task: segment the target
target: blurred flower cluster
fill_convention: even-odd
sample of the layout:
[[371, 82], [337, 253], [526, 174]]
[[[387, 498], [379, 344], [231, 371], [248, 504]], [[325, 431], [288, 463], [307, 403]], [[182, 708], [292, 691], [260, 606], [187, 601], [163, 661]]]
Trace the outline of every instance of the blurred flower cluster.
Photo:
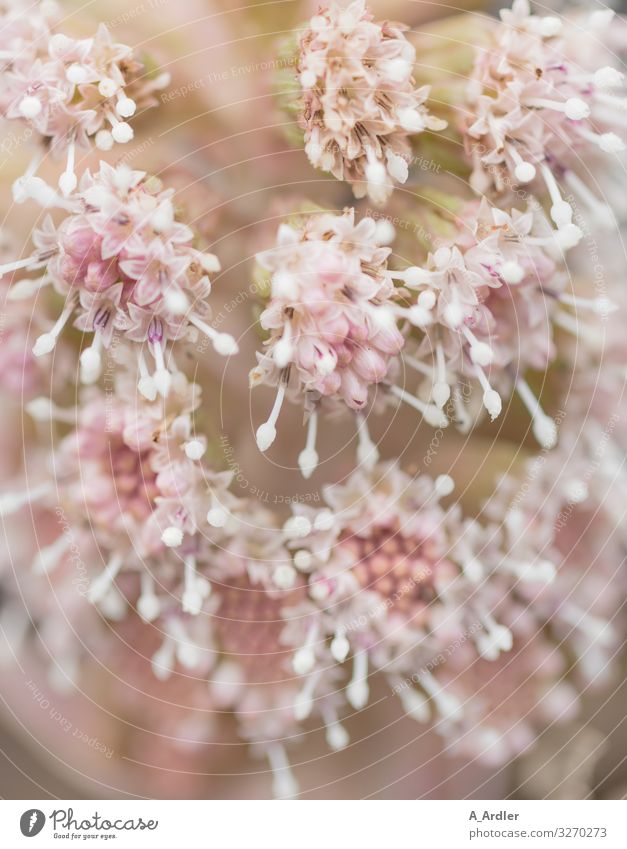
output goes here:
[[[137, 730], [116, 743], [118, 755], [145, 763], [155, 734], [163, 752], [152, 761], [183, 773], [218, 772], [217, 746], [233, 734], [270, 765], [274, 795], [289, 799], [300, 792], [289, 758], [305, 735], [323, 733], [332, 752], [352, 746], [348, 728], [375, 707], [383, 727], [396, 702], [440, 753], [494, 769], [529, 751], [548, 727], [577, 720], [588, 693], [611, 682], [624, 633], [625, 471], [625, 268], [618, 255], [624, 200], [626, 112], [621, 58], [627, 47], [627, 28], [607, 10], [542, 17], [521, 0], [495, 18], [463, 15], [412, 28], [383, 19], [362, 0], [323, 3], [313, 16], [303, 3], [291, 39], [266, 45], [273, 62], [244, 63], [226, 22], [214, 37], [233, 46], [230, 67], [192, 81], [178, 42], [143, 38], [141, 18], [133, 21], [136, 43], [151, 42], [164, 66], [113, 39], [111, 28], [76, 15], [64, 19], [55, 3], [7, 0], [1, 8], [0, 114], [8, 133], [26, 132], [1, 169], [11, 202], [0, 244], [0, 389], [8, 427], [2, 437], [1, 658], [33, 664], [45, 691], [84, 695]], [[250, 113], [225, 107], [213, 83], [233, 79]], [[186, 791], [152, 779], [156, 796]], [[264, 11], [246, 22], [261, 29]]]

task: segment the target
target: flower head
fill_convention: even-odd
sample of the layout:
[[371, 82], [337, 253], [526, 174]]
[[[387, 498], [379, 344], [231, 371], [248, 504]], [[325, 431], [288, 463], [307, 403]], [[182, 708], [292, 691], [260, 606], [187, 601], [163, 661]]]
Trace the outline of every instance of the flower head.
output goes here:
[[502, 24], [495, 29], [492, 45], [478, 53], [470, 84], [469, 103], [472, 117], [467, 128], [467, 147], [473, 162], [472, 187], [481, 193], [494, 189], [500, 192], [517, 185], [543, 182], [550, 197], [551, 217], [559, 230], [572, 230], [572, 209], [561, 193], [558, 182], [564, 183], [569, 193], [573, 193], [594, 218], [604, 223], [612, 220], [612, 214], [577, 175], [581, 158], [603, 152], [610, 168], [613, 157], [626, 147], [619, 134], [624, 125], [619, 114], [625, 101], [616, 91], [623, 89], [623, 74], [611, 65], [591, 69], [581, 66], [580, 29], [555, 17], [541, 17], [530, 14], [528, 0], [515, 0], [512, 9], [501, 11]]
[[[269, 301], [260, 318], [261, 326], [270, 333], [257, 367], [251, 372], [251, 384], [278, 384], [278, 401], [269, 420], [256, 431], [259, 447], [264, 451], [271, 445], [276, 434], [275, 425], [286, 388], [307, 407], [313, 418], [320, 403], [345, 405], [356, 411], [362, 410], [368, 401], [370, 389], [386, 378], [392, 358], [403, 348], [403, 338], [397, 328], [392, 305], [394, 287], [387, 275], [387, 259], [391, 250], [377, 244], [375, 222], [368, 217], [356, 224], [354, 210], [350, 209], [341, 214], [314, 213], [295, 226], [284, 224], [280, 227], [277, 246], [259, 255], [258, 262], [271, 279]], [[307, 445], [311, 461], [302, 458], [306, 469], [315, 468], [315, 444]]]
[[[155, 104], [154, 92], [168, 85], [169, 74], [150, 78], [143, 63], [137, 59], [130, 47], [114, 42], [106, 26], [102, 23], [92, 38], [76, 39], [57, 31], [50, 18], [45, 4], [21, 9], [21, 4], [12, 5], [2, 14], [2, 47], [4, 67], [0, 92], [0, 112], [4, 118], [25, 122], [55, 154], [67, 153], [67, 165], [58, 182], [63, 195], [69, 195], [76, 186], [77, 180], [74, 170], [75, 147], [86, 147], [92, 138], [100, 150], [109, 150], [116, 142], [125, 143], [133, 139], [133, 130], [127, 121], [137, 110]], [[41, 155], [34, 159], [24, 176], [14, 184], [14, 200], [21, 202], [29, 197], [40, 198], [45, 195], [45, 185], [34, 175]]]
[[589, 328], [570, 311], [574, 308], [593, 316], [601, 316], [604, 300], [583, 298], [571, 291], [574, 281], [570, 281], [563, 264], [563, 243], [538, 206], [532, 201], [524, 212], [493, 207], [484, 200], [465, 203], [459, 210], [452, 236], [440, 240], [439, 247], [428, 255], [425, 265], [392, 273], [404, 284], [408, 305], [403, 314], [423, 334], [415, 347], [408, 341], [403, 354], [404, 363], [422, 376], [419, 396], [431, 400], [441, 409], [452, 399], [455, 417], [466, 430], [473, 421], [461, 403], [461, 385], [479, 385], [483, 405], [493, 420], [501, 413], [503, 396], [509, 397], [515, 389], [532, 418], [534, 433], [540, 443], [550, 448], [557, 436], [553, 421], [543, 412], [524, 379], [528, 370], [546, 371], [556, 357], [555, 329], [563, 329], [586, 341]]
[[312, 164], [351, 184], [357, 198], [368, 194], [375, 202], [383, 203], [392, 193], [394, 182], [406, 182], [411, 152], [409, 137], [426, 129], [439, 130], [446, 126], [445, 122], [431, 116], [424, 105], [430, 90], [425, 86], [416, 88], [413, 78], [415, 50], [404, 34], [402, 25], [389, 22], [376, 23], [363, 0], [354, 0], [346, 9], [334, 2], [322, 7], [309, 23], [300, 40], [298, 56], [298, 77], [302, 92], [298, 122], [304, 131], [305, 150]]
[[[101, 371], [101, 350], [110, 346], [114, 336], [135, 344], [140, 365], [140, 390], [151, 398], [158, 391], [166, 395], [172, 378], [166, 360], [168, 343], [195, 335], [198, 330], [209, 338], [218, 353], [227, 356], [237, 352], [237, 345], [231, 336], [213, 329], [207, 322], [209, 311], [207, 300], [211, 287], [208, 275], [219, 270], [219, 262], [213, 254], [202, 252], [194, 248], [194, 232], [176, 218], [172, 193], [144, 173], [119, 164], [115, 169], [103, 162], [97, 174], [85, 173], [78, 189], [70, 198], [70, 211], [57, 228], [47, 218], [43, 228], [34, 233], [35, 253], [26, 259], [2, 267], [8, 271], [21, 267], [44, 270], [43, 284], [51, 283], [66, 298], [64, 309], [54, 326], [37, 340], [34, 351], [37, 356], [45, 355], [53, 349], [65, 324], [74, 316], [77, 328], [93, 335], [92, 345], [81, 353], [82, 379], [89, 384], [98, 379]], [[142, 353], [145, 347], [156, 362], [154, 376], [150, 375]]]

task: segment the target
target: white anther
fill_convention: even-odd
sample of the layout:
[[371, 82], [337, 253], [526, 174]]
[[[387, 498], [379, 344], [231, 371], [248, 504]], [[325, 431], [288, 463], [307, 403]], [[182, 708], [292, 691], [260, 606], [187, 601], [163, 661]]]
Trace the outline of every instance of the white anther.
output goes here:
[[162, 543], [168, 547], [174, 548], [180, 546], [183, 541], [183, 533], [179, 527], [171, 526], [164, 530], [161, 536]]

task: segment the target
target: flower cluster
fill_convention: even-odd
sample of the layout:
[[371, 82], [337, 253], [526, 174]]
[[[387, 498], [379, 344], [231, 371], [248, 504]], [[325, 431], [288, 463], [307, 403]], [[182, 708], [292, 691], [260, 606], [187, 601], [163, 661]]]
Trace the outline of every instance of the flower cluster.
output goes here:
[[426, 86], [415, 87], [413, 76], [415, 49], [404, 35], [404, 26], [395, 23], [374, 21], [363, 0], [354, 0], [346, 9], [335, 3], [322, 7], [310, 21], [300, 39], [297, 68], [302, 95], [299, 105], [299, 123], [304, 132], [305, 151], [312, 165], [330, 173], [351, 185], [356, 197], [367, 195], [376, 203], [384, 203], [393, 191], [394, 182], [406, 183], [411, 155], [410, 136], [428, 130], [442, 130], [447, 123], [429, 114], [425, 104], [430, 89]]
[[[572, 229], [573, 210], [562, 195], [559, 182], [580, 201], [592, 216], [602, 223], [613, 222], [613, 212], [598, 199], [580, 176], [583, 158], [594, 157], [599, 151], [606, 155], [608, 169], [612, 169], [612, 159], [626, 147], [619, 134], [625, 126], [620, 115], [626, 101], [618, 94], [623, 88], [623, 74], [612, 65], [591, 69], [581, 65], [581, 24], [565, 24], [557, 17], [531, 15], [528, 0], [515, 0], [512, 9], [501, 11], [502, 24], [494, 32], [492, 44], [479, 52], [469, 87], [469, 110], [472, 116], [466, 129], [466, 143], [473, 162], [472, 186], [477, 192], [504, 191], [520, 184], [543, 183], [549, 195], [551, 218], [559, 230]], [[605, 16], [605, 30], [612, 18]], [[603, 31], [595, 35], [602, 39]]]
[[168, 84], [170, 75], [164, 74], [150, 79], [142, 62], [137, 59], [130, 47], [114, 42], [106, 26], [101, 24], [92, 38], [73, 38], [55, 29], [51, 4], [41, 3], [34, 7], [20, 2], [8, 4], [1, 17], [1, 45], [4, 71], [0, 80], [0, 115], [7, 119], [24, 121], [40, 137], [45, 146], [21, 179], [14, 185], [14, 196], [17, 201], [45, 196], [45, 186], [33, 175], [48, 146], [53, 154], [67, 153], [67, 165], [58, 182], [63, 195], [69, 195], [76, 187], [77, 179], [74, 168], [76, 146], [86, 147], [92, 137], [100, 150], [110, 150], [115, 142], [127, 144], [133, 137], [133, 130], [127, 120], [139, 110], [155, 104], [154, 93]]
[[377, 244], [375, 221], [366, 217], [356, 224], [354, 209], [341, 214], [313, 213], [295, 226], [281, 224], [276, 247], [257, 255], [258, 262], [269, 277], [269, 301], [260, 318], [261, 326], [270, 333], [250, 379], [252, 387], [264, 383], [278, 386], [277, 398], [269, 420], [257, 429], [257, 443], [262, 451], [268, 450], [276, 435], [276, 423], [290, 380], [296, 397], [304, 402], [309, 414], [309, 433], [307, 445], [299, 460], [303, 473], [308, 477], [318, 465], [315, 448], [317, 408], [321, 402], [341, 402], [356, 412], [366, 407], [371, 387], [386, 379], [392, 359], [402, 348], [404, 340], [397, 328], [392, 299], [395, 291], [386, 267], [390, 249]]
[[554, 422], [544, 413], [525, 380], [527, 370], [545, 371], [556, 357], [555, 330], [559, 328], [585, 339], [590, 326], [578, 321], [577, 309], [599, 319], [615, 308], [607, 297], [586, 298], [577, 294], [565, 268], [563, 250], [573, 244], [565, 241], [566, 231], [554, 232], [538, 204], [532, 201], [524, 212], [491, 207], [485, 200], [465, 203], [456, 217], [453, 237], [440, 239], [439, 247], [430, 253], [424, 266], [393, 273], [404, 285], [409, 303], [405, 313], [410, 323], [424, 333], [413, 349], [408, 342], [402, 360], [423, 377], [419, 394], [443, 409], [452, 397], [455, 415], [463, 426], [472, 424], [459, 401], [461, 383], [479, 384], [485, 409], [493, 420], [502, 412], [502, 394], [508, 397], [515, 388], [532, 419], [534, 435], [543, 446], [553, 447], [557, 437]]
[[[4, 273], [23, 268], [30, 270], [43, 269], [43, 276], [35, 280], [26, 279], [13, 297], [26, 296], [50, 283], [65, 299], [63, 310], [52, 328], [37, 339], [33, 350], [37, 357], [52, 352], [65, 325], [73, 316], [75, 327], [94, 336], [91, 345], [83, 350], [80, 359], [82, 379], [91, 384], [100, 377], [102, 362], [101, 349], [108, 348], [117, 337], [136, 344], [140, 373], [139, 390], [150, 399], [158, 392], [167, 395], [174, 363], [166, 363], [167, 343], [185, 338], [199, 330], [211, 340], [217, 352], [226, 357], [237, 352], [237, 345], [231, 336], [213, 329], [207, 322], [209, 311], [207, 300], [211, 287], [208, 274], [217, 272], [220, 266], [216, 256], [193, 248], [194, 232], [176, 219], [172, 190], [163, 189], [159, 181], [123, 165], [114, 168], [102, 162], [96, 174], [85, 173], [76, 192], [68, 199], [71, 210], [57, 228], [48, 217], [44, 227], [33, 234], [35, 250], [31, 257], [1, 266]], [[144, 357], [144, 347], [154, 358], [155, 372], [150, 376]]]
[[[48, 212], [32, 234], [30, 255], [11, 262], [8, 236], [0, 245], [0, 387], [10, 415], [31, 417], [24, 426], [3, 428], [0, 468], [16, 482], [0, 498], [7, 543], [0, 557], [0, 658], [26, 646], [36, 630], [51, 660], [51, 682], [68, 690], [103, 662], [118, 681], [105, 696], [112, 715], [146, 716], [146, 727], [203, 757], [204, 745], [223, 741], [222, 715], [232, 713], [239, 737], [270, 762], [277, 797], [299, 793], [286, 750], [313, 721], [333, 751], [348, 746], [344, 719], [368, 706], [374, 677], [387, 686], [409, 717], [428, 726], [450, 752], [495, 767], [524, 753], [548, 725], [576, 716], [582, 690], [607, 682], [624, 631], [618, 616], [624, 592], [624, 434], [625, 336], [617, 311], [627, 309], [622, 267], [611, 268], [601, 226], [611, 218], [580, 176], [584, 160], [595, 176], [621, 147], [620, 72], [577, 49], [582, 37], [578, 22], [531, 15], [526, 0], [517, 0], [495, 26], [483, 21], [488, 48], [477, 47], [470, 88], [455, 105], [470, 115], [455, 153], [441, 152], [444, 190], [420, 184], [393, 194], [392, 185], [410, 179], [412, 134], [445, 126], [428, 112], [414, 47], [400, 24], [376, 22], [363, 1], [323, 6], [300, 35], [298, 54], [299, 119], [309, 160], [376, 204], [390, 202], [386, 215], [294, 201], [273, 245], [258, 252], [256, 277], [212, 318], [213, 282], [221, 267], [175, 206], [175, 192], [143, 171], [105, 162], [75, 177], [75, 151], [92, 137], [103, 152], [133, 135], [125, 119], [146, 104], [163, 77], [149, 82], [142, 65], [101, 26], [93, 39], [73, 39], [54, 31], [47, 3], [25, 12], [21, 2], [5, 6], [1, 31], [0, 113], [27, 122], [51, 151], [68, 153], [58, 192], [37, 176], [38, 158], [13, 186], [15, 201], [34, 199]], [[246, 290], [262, 299], [250, 385], [273, 387], [275, 403], [254, 437], [260, 453], [271, 449], [286, 398], [303, 409], [308, 435], [297, 462], [305, 479], [318, 468], [321, 415], [348, 414], [357, 423], [357, 460], [338, 458], [333, 478], [313, 500], [285, 495], [285, 512], [270, 509], [251, 478], [238, 494], [240, 463], [220, 449], [255, 453], [252, 435], [240, 427], [231, 450], [229, 397], [239, 402], [237, 381], [252, 364], [242, 353], [219, 387], [190, 348], [201, 333], [224, 358], [240, 353], [234, 337], [221, 329], [224, 314], [249, 307]], [[224, 292], [241, 265], [241, 237], [255, 220], [277, 220], [255, 193], [238, 184], [250, 204], [233, 204], [227, 226], [212, 203], [210, 238], [229, 267], [219, 281]], [[390, 407], [405, 402], [436, 430], [402, 439], [392, 430]], [[365, 424], [369, 414], [388, 416], [383, 462]], [[496, 447], [472, 431], [482, 417]], [[454, 177], [468, 172], [468, 154], [474, 166], [469, 186]], [[210, 420], [220, 392], [225, 416]], [[611, 22], [608, 14], [594, 17], [596, 32]], [[203, 182], [190, 180], [206, 210]], [[573, 209], [560, 184], [582, 203]], [[206, 413], [207, 437], [195, 429]], [[184, 368], [193, 356], [193, 381]]]

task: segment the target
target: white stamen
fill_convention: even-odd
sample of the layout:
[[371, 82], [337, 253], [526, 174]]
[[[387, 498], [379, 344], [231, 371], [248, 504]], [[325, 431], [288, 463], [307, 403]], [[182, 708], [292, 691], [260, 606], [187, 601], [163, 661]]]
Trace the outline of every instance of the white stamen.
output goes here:
[[387, 219], [379, 219], [376, 223], [374, 239], [377, 245], [385, 246], [386, 245], [390, 245], [396, 237], [396, 232], [392, 223]]
[[444, 498], [450, 495], [454, 491], [455, 483], [452, 477], [446, 474], [442, 474], [437, 477], [435, 481], [435, 492], [438, 498]]
[[385, 167], [381, 161], [376, 158], [372, 152], [368, 152], [368, 162], [365, 169], [365, 174], [367, 182], [374, 187], [379, 187], [385, 185], [387, 180], [387, 173]]
[[377, 446], [372, 440], [369, 433], [366, 417], [361, 413], [356, 413], [358, 443], [357, 452], [357, 458], [359, 465], [363, 465], [365, 469], [370, 469], [374, 467], [378, 461], [379, 457], [379, 452]]
[[278, 743], [271, 743], [266, 749], [268, 759], [273, 775], [273, 793], [275, 797], [280, 800], [290, 799], [294, 797], [298, 794], [298, 784], [291, 770], [284, 747]]
[[574, 504], [579, 504], [585, 502], [589, 496], [589, 489], [585, 481], [578, 479], [572, 479], [567, 481], [565, 487], [565, 494], [569, 501]]
[[312, 88], [316, 83], [317, 78], [315, 73], [310, 70], [306, 69], [301, 72], [300, 77], [300, 82], [302, 87], [306, 89]]
[[428, 365], [417, 359], [411, 355], [403, 351], [403, 362], [410, 366], [413, 369], [431, 379], [433, 378], [433, 366]]
[[594, 72], [593, 78], [595, 86], [606, 89], [611, 88], [616, 88], [622, 86], [624, 79], [624, 74], [609, 65], [601, 68]]
[[542, 98], [537, 98], [529, 100], [526, 105], [530, 107], [545, 108], [564, 113], [569, 120], [579, 121], [589, 117], [590, 113], [590, 107], [581, 99], [573, 96], [564, 102], [560, 102]]
[[125, 144], [131, 141], [134, 136], [134, 132], [131, 126], [125, 122], [119, 121], [112, 125], [111, 134], [114, 141], [121, 144]]
[[339, 663], [343, 663], [346, 659], [350, 651], [350, 644], [342, 628], [338, 628], [330, 645], [330, 650], [333, 658]]
[[150, 217], [150, 224], [154, 232], [161, 233], [168, 231], [172, 226], [175, 218], [173, 204], [169, 199], [160, 204]]
[[212, 496], [211, 501], [212, 505], [208, 512], [206, 517], [208, 524], [215, 528], [221, 528], [225, 526], [229, 517], [229, 512], [220, 502], [215, 493]]
[[71, 537], [67, 534], [63, 534], [51, 544], [39, 550], [33, 561], [32, 568], [35, 573], [40, 574], [46, 574], [52, 570], [58, 563], [60, 559], [70, 548], [72, 541]]
[[553, 563], [545, 559], [537, 558], [533, 561], [512, 561], [507, 563], [508, 568], [523, 582], [536, 583], [544, 584], [548, 585], [554, 582], [557, 574], [557, 570]]
[[435, 351], [436, 355], [436, 364], [437, 378], [432, 387], [432, 397], [437, 407], [442, 410], [449, 400], [451, 391], [450, 386], [447, 380], [445, 359], [444, 352], [441, 342], [437, 342]]
[[139, 614], [145, 621], [150, 622], [155, 620], [159, 615], [161, 611], [161, 604], [154, 590], [154, 582], [150, 574], [146, 572], [142, 572], [141, 579], [141, 594], [137, 603], [137, 609]]
[[127, 96], [121, 95], [118, 99], [116, 105], [116, 111], [119, 116], [123, 118], [132, 117], [135, 113], [137, 107], [135, 101]]
[[109, 130], [101, 129], [96, 133], [95, 140], [95, 144], [98, 150], [100, 150], [104, 152], [109, 151], [114, 147], [114, 139], [112, 134]]
[[540, 35], [544, 38], [551, 38], [560, 34], [563, 28], [562, 21], [558, 18], [554, 16], [545, 16], [538, 19]]
[[140, 378], [138, 382], [138, 389], [141, 395], [149, 401], [155, 401], [157, 394], [157, 388], [153, 379], [149, 374], [143, 353], [140, 349], [138, 356], [138, 367], [140, 375]]
[[496, 660], [499, 656], [501, 652], [506, 652], [511, 650], [513, 643], [513, 639], [511, 631], [507, 627], [496, 622], [493, 617], [486, 613], [482, 616], [484, 629], [476, 636], [476, 645], [481, 655], [488, 660]]
[[306, 572], [310, 571], [313, 565], [313, 559], [311, 553], [305, 549], [301, 549], [295, 552], [293, 559], [294, 564], [297, 569], [302, 572]]
[[190, 440], [184, 444], [184, 450], [186, 457], [192, 461], [196, 461], [200, 460], [206, 451], [206, 447], [201, 440]]
[[515, 163], [515, 175], [517, 180], [523, 184], [531, 182], [536, 177], [536, 169], [534, 165], [524, 160], [518, 151], [515, 145], [511, 144], [507, 145], [507, 149]]
[[309, 479], [316, 469], [319, 461], [319, 457], [315, 447], [317, 434], [317, 423], [318, 413], [315, 411], [310, 414], [305, 447], [300, 453], [298, 459], [298, 464], [302, 474], [305, 479]]
[[437, 428], [445, 428], [448, 424], [448, 419], [444, 413], [433, 404], [427, 404], [399, 387], [391, 384], [390, 391], [402, 401], [408, 404], [421, 413], [425, 421], [430, 425]]
[[273, 298], [290, 301], [298, 300], [299, 294], [299, 287], [297, 278], [293, 275], [286, 271], [279, 271], [273, 275], [271, 283], [272, 293]]
[[486, 343], [479, 340], [465, 324], [462, 328], [463, 334], [470, 344], [470, 356], [473, 363], [479, 366], [487, 366], [493, 361], [493, 353], [491, 347]]
[[544, 413], [539, 401], [535, 396], [524, 379], [519, 378], [516, 383], [516, 389], [520, 397], [528, 411], [532, 419], [532, 430], [535, 437], [542, 447], [549, 449], [554, 447], [557, 441], [557, 428], [554, 420]]
[[392, 308], [392, 313], [402, 319], [406, 319], [414, 326], [424, 330], [434, 322], [434, 317], [431, 311], [423, 308], [419, 304], [415, 304], [409, 307], [404, 307], [396, 305]]
[[156, 340], [150, 343], [153, 356], [155, 361], [156, 369], [152, 379], [157, 390], [165, 399], [168, 396], [171, 384], [171, 375], [165, 365], [164, 351], [165, 343], [163, 339], [161, 340]]
[[401, 82], [406, 80], [411, 76], [412, 70], [412, 63], [400, 55], [399, 57], [385, 61], [382, 69], [388, 78], [395, 82]]
[[292, 661], [292, 666], [297, 675], [306, 675], [312, 670], [315, 664], [315, 654], [311, 647], [305, 646], [297, 651], [294, 655]]
[[388, 149], [386, 156], [387, 168], [388, 172], [393, 179], [402, 184], [403, 184], [407, 181], [409, 172], [407, 161], [401, 156]]
[[421, 671], [420, 676], [420, 682], [433, 701], [442, 717], [448, 720], [455, 718], [461, 710], [462, 706], [456, 698], [446, 693], [431, 674], [429, 671]]
[[71, 299], [66, 304], [61, 314], [50, 331], [39, 336], [35, 342], [33, 349], [33, 354], [37, 357], [45, 355], [51, 352], [55, 346], [59, 335], [73, 312], [75, 305], [75, 300]]
[[116, 93], [118, 89], [118, 85], [113, 79], [109, 78], [103, 78], [98, 85], [98, 90], [102, 97], [106, 98], [110, 98]]
[[294, 670], [297, 675], [306, 675], [313, 669], [316, 659], [314, 648], [318, 635], [318, 627], [315, 623], [309, 627], [306, 637], [304, 645], [296, 651], [292, 659], [292, 665]]
[[430, 712], [427, 699], [417, 690], [413, 686], [402, 687], [397, 691], [403, 708], [407, 715], [418, 722], [428, 722], [430, 718]]
[[297, 694], [294, 705], [294, 715], [297, 721], [302, 721], [309, 717], [313, 708], [313, 694], [316, 685], [319, 679], [319, 674], [311, 674], [306, 680], [300, 692]]
[[459, 302], [455, 289], [452, 289], [450, 295], [451, 301], [447, 303], [444, 309], [443, 316], [448, 326], [457, 330], [464, 320], [464, 311]]
[[398, 111], [397, 113], [400, 125], [405, 130], [410, 133], [417, 133], [423, 131], [425, 128], [425, 122], [418, 110], [411, 108], [406, 108]]
[[24, 259], [11, 262], [0, 265], [0, 276], [7, 274], [20, 269], [27, 268], [37, 262], [37, 256], [32, 256]]
[[616, 221], [613, 212], [610, 206], [599, 199], [594, 194], [578, 176], [571, 171], [567, 171], [564, 178], [567, 184], [571, 189], [583, 202], [588, 208], [592, 214], [601, 225], [607, 228], [615, 227]]
[[191, 640], [180, 620], [173, 619], [168, 622], [168, 630], [175, 645], [175, 651], [177, 660], [187, 669], [193, 669], [198, 666], [202, 656], [200, 647]]
[[74, 191], [77, 185], [78, 180], [74, 172], [75, 150], [75, 143], [72, 138], [68, 146], [66, 168], [59, 178], [58, 184], [62, 194], [66, 197]]
[[520, 264], [514, 261], [507, 261], [501, 267], [499, 273], [505, 283], [514, 285], [520, 283], [523, 279], [525, 275], [524, 269], [520, 265]]
[[560, 302], [571, 305], [579, 309], [589, 310], [601, 316], [605, 316], [617, 310], [619, 306], [604, 295], [596, 298], [586, 298], [573, 295], [569, 293], [562, 293], [559, 298]]
[[333, 513], [330, 509], [322, 509], [316, 514], [313, 526], [316, 531], [326, 532], [332, 529], [335, 523], [335, 517]]
[[435, 382], [432, 387], [432, 397], [435, 404], [438, 408], [443, 409], [449, 400], [451, 392], [449, 384], [444, 382]]
[[293, 358], [294, 354], [294, 347], [292, 342], [290, 321], [286, 321], [283, 334], [281, 338], [276, 344], [273, 349], [273, 357], [278, 368], [282, 369], [286, 368]]
[[554, 176], [550, 169], [546, 164], [541, 164], [541, 173], [549, 193], [552, 203], [550, 214], [553, 221], [560, 229], [572, 223], [572, 210], [569, 204], [563, 200], [558, 186]]
[[102, 600], [109, 590], [111, 586], [122, 566], [123, 561], [122, 557], [118, 555], [113, 555], [102, 573], [95, 579], [91, 583], [87, 595], [88, 600], [93, 603], [97, 603]]
[[553, 320], [554, 324], [560, 327], [580, 340], [584, 340], [589, 344], [595, 348], [600, 342], [597, 330], [588, 326], [570, 313], [558, 309], [553, 316]]
[[276, 439], [276, 423], [278, 419], [286, 392], [286, 381], [281, 379], [278, 386], [276, 398], [268, 420], [257, 429], [256, 436], [257, 446], [261, 452], [267, 451]]
[[217, 353], [223, 356], [229, 356], [237, 354], [239, 350], [238, 346], [234, 338], [230, 334], [218, 332], [197, 316], [192, 313], [189, 316], [189, 321], [205, 334], [212, 342], [213, 346]]
[[272, 576], [274, 584], [281, 590], [289, 590], [295, 585], [297, 574], [296, 570], [289, 564], [281, 564], [275, 568]]
[[184, 590], [181, 601], [183, 613], [184, 612], [194, 616], [199, 614], [202, 608], [203, 600], [203, 595], [200, 589], [200, 585], [196, 569], [196, 565], [195, 558], [189, 554], [184, 561]]
[[161, 536], [161, 539], [165, 546], [173, 548], [179, 547], [183, 541], [183, 533], [181, 529], [175, 526], [170, 526], [164, 530]]
[[500, 415], [502, 408], [502, 401], [498, 392], [492, 388], [482, 368], [476, 365], [475, 370], [481, 386], [484, 392], [483, 397], [483, 405], [493, 421]]
[[174, 658], [175, 646], [174, 642], [170, 636], [166, 636], [161, 646], [153, 656], [151, 660], [151, 665], [153, 673], [157, 679], [163, 681], [169, 678], [174, 666]]
[[311, 533], [312, 527], [310, 520], [306, 516], [295, 515], [288, 519], [283, 526], [283, 531], [287, 539], [291, 540], [296, 539], [305, 538]]
[[338, 720], [335, 711], [327, 707], [323, 709], [323, 717], [326, 729], [326, 740], [330, 748], [334, 751], [338, 751], [346, 747], [350, 741], [348, 733]]
[[180, 289], [173, 285], [168, 287], [164, 293], [164, 301], [168, 310], [178, 317], [186, 314], [189, 308], [189, 301], [185, 293]]
[[473, 418], [468, 412], [459, 384], [455, 384], [452, 389], [452, 396], [455, 419], [457, 426], [461, 433], [468, 434], [473, 424]]
[[96, 332], [92, 346], [84, 349], [80, 356], [80, 372], [81, 382], [85, 384], [92, 384], [96, 382], [100, 376], [101, 372], [102, 360], [99, 350], [100, 344], [100, 334]]
[[611, 646], [615, 638], [615, 633], [611, 623], [591, 614], [589, 610], [584, 610], [569, 602], [561, 606], [560, 611], [565, 620], [575, 627], [581, 629], [592, 642], [598, 642], [604, 645]]
[[346, 690], [347, 698], [351, 706], [356, 710], [360, 710], [365, 707], [369, 698], [368, 671], [368, 653], [363, 649], [359, 649], [355, 651], [353, 658], [353, 670], [351, 679]]
[[43, 396], [40, 396], [28, 402], [25, 406], [25, 410], [35, 421], [48, 422], [54, 420], [69, 424], [75, 424], [77, 419], [77, 412], [76, 408], [68, 409], [64, 409], [54, 404], [51, 399]]
[[462, 563], [462, 567], [464, 574], [471, 583], [478, 584], [483, 580], [484, 574], [484, 569], [480, 561], [473, 557], [471, 557]]
[[78, 63], [72, 63], [66, 70], [66, 79], [73, 84], [78, 85], [85, 83], [89, 75], [89, 69]]
[[33, 96], [26, 96], [20, 101], [18, 109], [23, 117], [30, 120], [38, 116], [42, 110], [42, 105], [39, 99]]
[[15, 493], [3, 493], [0, 497], [0, 517], [5, 517], [11, 515], [19, 510], [27, 504], [33, 503], [48, 494], [51, 490], [50, 484], [43, 484], [26, 491]]
[[[399, 280], [405, 283], [408, 287], [413, 289], [420, 286], [429, 285], [435, 273], [416, 266], [411, 266], [403, 270], [389, 270], [383, 274], [392, 280]], [[427, 309], [433, 308], [431, 307], [424, 303], [422, 305]]]
[[50, 284], [51, 278], [45, 275], [35, 279], [25, 278], [12, 284], [6, 296], [8, 301], [18, 301], [28, 299], [38, 292], [42, 288]]

